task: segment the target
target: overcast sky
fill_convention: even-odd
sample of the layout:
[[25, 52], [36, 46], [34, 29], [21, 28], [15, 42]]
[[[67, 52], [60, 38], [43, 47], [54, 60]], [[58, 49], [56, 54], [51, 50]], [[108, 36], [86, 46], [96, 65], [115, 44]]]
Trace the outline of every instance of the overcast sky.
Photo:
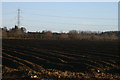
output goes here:
[[109, 31], [118, 30], [118, 3], [116, 2], [3, 2], [2, 6], [3, 10], [2, 12], [3, 14], [3, 26], [7, 26], [9, 28], [13, 27], [16, 23], [17, 25], [17, 9], [20, 8], [21, 10], [21, 26], [24, 26], [27, 30], [28, 31], [37, 31], [48, 30], [60, 32], [66, 32], [70, 30], [75, 30], [94, 31]]

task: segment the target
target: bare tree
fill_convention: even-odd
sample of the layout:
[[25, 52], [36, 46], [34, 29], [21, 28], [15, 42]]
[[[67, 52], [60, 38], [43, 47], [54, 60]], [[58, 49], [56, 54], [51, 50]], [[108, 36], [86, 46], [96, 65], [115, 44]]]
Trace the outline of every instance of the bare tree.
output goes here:
[[68, 35], [69, 33], [69, 38], [72, 39], [79, 39], [79, 35], [78, 31], [74, 30], [73, 30], [69, 31]]

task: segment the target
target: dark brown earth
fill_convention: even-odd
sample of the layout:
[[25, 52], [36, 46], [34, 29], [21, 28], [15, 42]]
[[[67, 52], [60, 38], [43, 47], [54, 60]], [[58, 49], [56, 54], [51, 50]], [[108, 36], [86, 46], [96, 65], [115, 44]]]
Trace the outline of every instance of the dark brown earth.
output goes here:
[[118, 41], [89, 41], [83, 40], [79, 41], [75, 40], [30, 40], [3, 40], [2, 56], [3, 72], [3, 80], [8, 80], [6, 79], [13, 80], [13, 79], [18, 80], [37, 79], [47, 78], [52, 79], [73, 79], [77, 80], [78, 79], [93, 80], [100, 79], [98, 80], [120, 79], [120, 72], [119, 74], [120, 68], [119, 43]]

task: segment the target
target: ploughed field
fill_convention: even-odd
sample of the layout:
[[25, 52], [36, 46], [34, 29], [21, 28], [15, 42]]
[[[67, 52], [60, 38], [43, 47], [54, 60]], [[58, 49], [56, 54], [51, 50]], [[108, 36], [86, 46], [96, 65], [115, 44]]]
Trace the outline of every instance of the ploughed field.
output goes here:
[[100, 79], [120, 79], [120, 72], [119, 74], [120, 69], [120, 65], [119, 46], [118, 41], [91, 41], [83, 40], [79, 41], [75, 40], [3, 40], [2, 47], [2, 53], [3, 75], [3, 79], [12, 78], [19, 80], [19, 79], [16, 78], [21, 78], [22, 80], [26, 78], [29, 78], [29, 80], [33, 78], [39, 79], [46, 78], [50, 78], [54, 79], [59, 78], [63, 79], [67, 78], [74, 79], [72, 78], [81, 79], [85, 79], [85, 80], [89, 79], [93, 80]]

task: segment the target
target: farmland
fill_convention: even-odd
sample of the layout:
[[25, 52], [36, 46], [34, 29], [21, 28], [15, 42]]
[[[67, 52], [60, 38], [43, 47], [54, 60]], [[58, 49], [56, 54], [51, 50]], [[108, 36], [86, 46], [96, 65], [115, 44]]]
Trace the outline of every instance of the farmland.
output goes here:
[[77, 40], [32, 40], [8, 39], [4, 39], [2, 45], [3, 45], [2, 49], [3, 71], [3, 79], [7, 80], [8, 78], [13, 80], [13, 79], [17, 78], [19, 80], [18, 78], [21, 78], [23, 80], [23, 78], [29, 78], [29, 80], [33, 78], [39, 79], [46, 78], [50, 78], [54, 79], [58, 78], [63, 79], [68, 78], [72, 79], [74, 78], [79, 79], [83, 79], [87, 80], [92, 79], [92, 80], [101, 79], [120, 79], [120, 75], [119, 73], [120, 69], [120, 65], [119, 46], [119, 42], [115, 40], [111, 41], [99, 41]]

